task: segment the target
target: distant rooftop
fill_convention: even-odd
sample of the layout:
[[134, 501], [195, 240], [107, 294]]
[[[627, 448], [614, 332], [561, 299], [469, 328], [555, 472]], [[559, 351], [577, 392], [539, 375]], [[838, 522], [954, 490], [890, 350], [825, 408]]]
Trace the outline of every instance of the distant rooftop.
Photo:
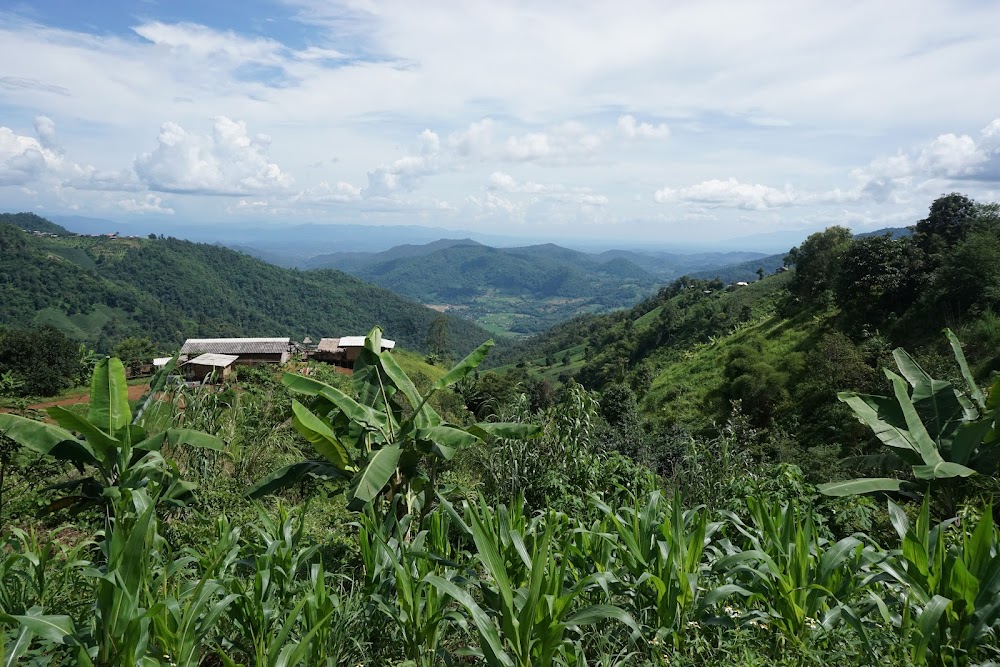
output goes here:
[[288, 352], [290, 344], [290, 338], [229, 338], [207, 339], [188, 339], [181, 349], [180, 354], [185, 355], [204, 353], [229, 354], [282, 354]]
[[[338, 346], [342, 348], [351, 347], [364, 347], [366, 336], [345, 336], [347, 337], [340, 337]], [[381, 343], [383, 349], [393, 349], [395, 345], [395, 341], [386, 338], [382, 338]]]

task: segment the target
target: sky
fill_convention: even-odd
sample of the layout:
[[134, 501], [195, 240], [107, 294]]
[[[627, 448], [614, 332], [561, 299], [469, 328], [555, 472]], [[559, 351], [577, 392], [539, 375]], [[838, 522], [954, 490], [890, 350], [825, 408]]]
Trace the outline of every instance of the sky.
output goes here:
[[291, 0], [95, 2], [69, 0], [0, 1], [0, 210], [220, 225], [326, 223], [413, 224], [537, 238], [628, 238], [639, 242], [692, 241], [846, 225], [858, 231], [913, 224], [938, 195], [956, 190], [984, 202], [1000, 196], [1000, 2], [967, 0], [789, 1], [517, 2], [466, 0], [452, 2]]

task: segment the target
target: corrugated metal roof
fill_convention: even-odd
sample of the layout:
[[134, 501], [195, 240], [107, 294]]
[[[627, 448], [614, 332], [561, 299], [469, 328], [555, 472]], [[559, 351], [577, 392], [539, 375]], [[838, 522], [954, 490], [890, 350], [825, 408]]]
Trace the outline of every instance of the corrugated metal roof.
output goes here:
[[165, 357], [161, 358], [154, 358], [153, 363], [154, 367], [161, 367], [165, 366], [170, 361], [172, 357]]
[[205, 366], [220, 367], [227, 367], [238, 360], [238, 356], [221, 354], [205, 353], [185, 363]]
[[282, 354], [288, 352], [291, 338], [230, 338], [208, 339], [189, 339], [184, 343], [180, 353], [186, 355], [205, 353], [224, 354]]
[[[364, 347], [366, 336], [348, 336], [339, 338], [339, 347]], [[383, 338], [381, 342], [383, 349], [393, 349], [395, 345], [395, 341], [389, 339]]]

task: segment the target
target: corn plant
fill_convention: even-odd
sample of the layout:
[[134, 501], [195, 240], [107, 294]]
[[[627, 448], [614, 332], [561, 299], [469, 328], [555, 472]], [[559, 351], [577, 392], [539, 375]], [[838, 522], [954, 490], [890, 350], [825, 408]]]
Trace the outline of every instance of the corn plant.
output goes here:
[[[456, 583], [435, 575], [428, 575], [426, 579], [457, 601], [467, 612], [481, 644], [470, 653], [482, 657], [490, 667], [547, 667], [574, 642], [568, 637], [583, 627], [611, 619], [621, 621], [638, 633], [638, 629], [631, 617], [621, 608], [609, 604], [579, 605], [577, 600], [589, 590], [605, 585], [611, 576], [605, 573], [590, 575], [578, 580], [571, 577], [569, 559], [562, 557], [565, 544], [554, 539], [565, 539], [568, 517], [552, 513], [542, 521], [533, 521], [524, 533], [501, 521], [497, 530], [492, 511], [482, 502], [477, 506], [467, 505], [466, 517], [486, 578], [477, 581], [478, 596]], [[505, 543], [514, 548], [507, 550]]]
[[[911, 523], [901, 508], [890, 501], [889, 506], [891, 520], [900, 537], [902, 549], [895, 556], [884, 561], [880, 567], [898, 584], [902, 613], [895, 619], [910, 644], [910, 657], [917, 664], [965, 666], [994, 639], [1000, 626], [1000, 536], [992, 518], [992, 507], [986, 506], [976, 526], [959, 525], [953, 540], [945, 536], [955, 523], [953, 519], [931, 526], [929, 503], [926, 498], [915, 523]], [[994, 649], [992, 659], [999, 657]]]
[[728, 554], [715, 562], [715, 571], [738, 585], [741, 592], [749, 596], [748, 604], [758, 603], [761, 608], [750, 611], [741, 620], [766, 624], [780, 631], [785, 638], [800, 644], [811, 633], [830, 629], [845, 621], [858, 632], [863, 642], [868, 641], [857, 605], [878, 574], [871, 568], [880, 558], [874, 548], [866, 545], [857, 537], [847, 537], [833, 544], [820, 536], [811, 509], [801, 510], [790, 504], [783, 506], [747, 498], [751, 521], [749, 526], [733, 513], [724, 513], [747, 542], [747, 549], [739, 550], [729, 543]]
[[679, 643], [689, 622], [697, 622], [720, 593], [704, 599], [703, 577], [711, 570], [704, 554], [706, 547], [719, 527], [716, 523], [709, 523], [705, 509], [682, 510], [679, 496], [665, 504], [659, 491], [648, 495], [644, 506], [638, 497], [634, 498], [632, 506], [613, 510], [599, 501], [595, 501], [611, 525], [620, 571], [627, 574], [633, 596], [636, 614], [655, 631], [657, 638], [668, 638], [675, 644]]
[[217, 521], [217, 541], [211, 544], [205, 553], [188, 548], [182, 557], [164, 562], [157, 570], [151, 589], [156, 601], [150, 608], [152, 643], [158, 655], [171, 664], [180, 667], [197, 667], [227, 609], [237, 596], [232, 593], [226, 594], [226, 582], [235, 563], [239, 548], [238, 541], [240, 532], [223, 517]]
[[129, 665], [159, 665], [158, 661], [147, 654], [150, 637], [150, 619], [147, 606], [153, 579], [151, 551], [156, 541], [155, 501], [142, 490], [126, 490], [119, 500], [117, 510], [101, 545], [104, 564], [87, 572], [95, 583], [95, 601], [93, 611], [79, 628], [68, 615], [46, 615], [39, 607], [23, 615], [11, 616], [21, 625], [22, 631], [70, 648], [78, 664], [84, 666], [116, 664]]
[[[318, 546], [304, 544], [304, 514], [294, 517], [283, 507], [279, 507], [277, 519], [273, 519], [259, 509], [259, 522], [253, 540], [248, 542], [249, 555], [236, 563], [250, 574], [246, 579], [238, 576], [229, 579], [231, 593], [235, 595], [230, 608], [229, 618], [239, 633], [232, 643], [238, 651], [252, 659], [252, 664], [260, 666], [301, 664], [310, 653], [309, 643], [329, 624], [333, 614], [332, 610], [326, 610], [323, 615], [311, 619], [312, 626], [303, 628], [303, 614], [308, 604], [316, 607], [317, 601], [309, 589], [309, 583], [315, 588], [318, 583], [305, 579]], [[237, 664], [229, 654], [223, 654], [224, 663], [231, 665]]]
[[[366, 581], [370, 581], [371, 599], [379, 613], [397, 628], [405, 658], [420, 667], [429, 667], [439, 663], [442, 657], [441, 642], [450, 623], [460, 622], [461, 618], [449, 608], [449, 598], [446, 592], [430, 583], [427, 575], [436, 574], [449, 581], [454, 575], [454, 568], [447, 565], [445, 560], [434, 552], [426, 551], [430, 543], [441, 547], [441, 537], [447, 535], [447, 516], [438, 511], [428, 515], [428, 523], [434, 526], [434, 532], [422, 530], [408, 543], [405, 538], [406, 526], [393, 522], [378, 523], [370, 512], [360, 519], [359, 538], [366, 568]], [[412, 517], [406, 516], [401, 523], [408, 523]]]
[[[312, 410], [293, 399], [293, 424], [325, 460], [304, 461], [281, 468], [259, 481], [249, 492], [252, 497], [258, 497], [294, 483], [304, 475], [344, 478], [350, 481], [348, 497], [352, 509], [358, 510], [384, 494], [390, 506], [396, 494], [402, 496], [409, 511], [419, 510], [423, 516], [430, 510], [438, 467], [453, 457], [456, 451], [491, 435], [526, 438], [538, 432], [537, 427], [521, 424], [483, 423], [467, 428], [446, 424], [428, 402], [429, 396], [467, 377], [483, 360], [494, 342], [488, 340], [432, 385], [431, 393], [422, 396], [391, 354], [381, 351], [381, 329], [375, 326], [366, 339], [365, 346], [355, 365], [352, 378], [356, 399], [329, 385], [300, 375], [286, 374], [282, 382], [292, 391], [314, 398]], [[404, 416], [403, 404], [392, 399], [398, 394], [402, 396], [408, 406], [408, 415]], [[426, 470], [420, 467], [425, 457], [430, 461]]]
[[89, 468], [93, 473], [55, 486], [74, 493], [51, 503], [47, 509], [51, 511], [68, 507], [78, 510], [99, 505], [105, 512], [109, 526], [117, 502], [125, 489], [138, 489], [153, 484], [158, 488], [149, 497], [175, 504], [184, 503], [195, 485], [180, 480], [177, 468], [160, 455], [163, 445], [222, 449], [222, 442], [212, 436], [188, 429], [171, 428], [152, 434], [133, 422], [128, 400], [124, 368], [120, 360], [106, 357], [96, 365], [92, 379], [89, 408], [86, 419], [61, 406], [48, 407], [47, 413], [59, 426], [8, 414], [0, 414], [0, 433], [28, 449], [43, 455], [74, 464], [82, 473]]

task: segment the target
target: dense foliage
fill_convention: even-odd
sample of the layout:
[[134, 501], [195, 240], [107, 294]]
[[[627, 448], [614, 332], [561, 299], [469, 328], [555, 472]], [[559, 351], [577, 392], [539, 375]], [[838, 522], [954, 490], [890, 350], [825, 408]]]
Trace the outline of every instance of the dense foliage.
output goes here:
[[[717, 440], [680, 452], [670, 478], [658, 478], [608, 447], [607, 421], [593, 395], [572, 383], [551, 409], [533, 412], [513, 403], [506, 415], [541, 423], [541, 436], [525, 442], [510, 424], [479, 431], [485, 439], [462, 444], [422, 504], [400, 494], [345, 510], [344, 490], [359, 500], [357, 481], [313, 480], [265, 507], [248, 502], [247, 482], [295, 449], [326, 451], [340, 441], [332, 429], [342, 417], [364, 432], [376, 416], [355, 406], [411, 407], [413, 423], [429, 418], [428, 403], [401, 364], [378, 357], [376, 339], [355, 383], [315, 366], [310, 374], [330, 381], [316, 398], [331, 401], [343, 411], [322, 425], [303, 416], [271, 371], [247, 370], [240, 392], [173, 388], [135, 419], [124, 400], [124, 367], [115, 359], [97, 364], [87, 417], [54, 407], [49, 414], [86, 437], [82, 441], [58, 427], [11, 415], [0, 420], [0, 428], [30, 453], [72, 462], [72, 447], [84, 447], [105, 489], [99, 514], [82, 513], [59, 533], [17, 528], [9, 532], [0, 570], [0, 618], [7, 664], [142, 665], [419, 665], [474, 664], [491, 666], [740, 664], [969, 665], [1000, 658], [994, 640], [1000, 625], [1000, 537], [989, 507], [968, 510], [961, 523], [933, 521], [930, 502], [908, 508], [889, 502], [883, 531], [862, 534], [860, 524], [872, 529], [872, 504], [814, 505], [811, 488], [792, 467], [756, 465], [737, 450], [751, 434], [738, 424]], [[379, 397], [366, 390], [367, 379], [385, 373], [399, 391]], [[478, 355], [433, 382], [441, 389], [472, 371]], [[628, 395], [607, 411], [618, 424], [627, 421]], [[5, 519], [24, 525], [24, 506], [13, 506]], [[440, 399], [433, 412], [461, 422]], [[290, 436], [288, 413], [294, 414], [300, 439]], [[70, 503], [52, 503], [50, 522]], [[52, 481], [76, 479], [65, 467]], [[21, 484], [22, 461], [9, 473]], [[687, 504], [679, 489], [704, 504]], [[189, 496], [198, 482], [201, 499]]]
[[[5, 296], [0, 302], [0, 324], [14, 324], [24, 327], [48, 323], [106, 353], [118, 343], [129, 336], [147, 337], [158, 347], [172, 349], [188, 337], [263, 336], [319, 337], [361, 334], [379, 322], [393, 338], [411, 349], [423, 349], [426, 335], [437, 314], [399, 296], [336, 271], [301, 272], [277, 267], [225, 248], [171, 239], [103, 238], [82, 237], [36, 238], [8, 224], [0, 224], [0, 286]], [[453, 317], [449, 319], [451, 354], [464, 355], [490, 336], [467, 320]]]

